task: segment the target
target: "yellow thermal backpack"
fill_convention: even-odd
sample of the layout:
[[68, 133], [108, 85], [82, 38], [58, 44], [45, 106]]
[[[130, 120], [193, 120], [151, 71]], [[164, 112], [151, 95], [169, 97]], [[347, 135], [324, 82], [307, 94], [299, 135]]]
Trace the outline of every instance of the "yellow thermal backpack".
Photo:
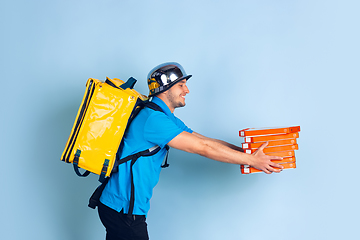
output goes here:
[[[131, 78], [126, 82], [115, 78], [113, 79], [106, 78], [105, 82], [91, 78], [86, 82], [86, 90], [74, 124], [62, 155], [61, 160], [68, 163], [73, 163], [74, 169], [78, 176], [88, 176], [91, 172], [100, 175], [99, 181], [104, 182], [105, 178], [110, 176], [111, 172], [116, 171], [115, 167], [124, 162], [135, 158], [131, 156], [117, 161], [116, 156], [124, 134], [127, 127], [141, 109], [146, 106], [158, 111], [162, 111], [160, 107], [148, 101], [147, 97], [139, 93], [133, 89], [136, 82], [135, 78]], [[136, 157], [143, 156], [149, 156], [155, 154], [160, 148], [157, 146], [143, 151], [137, 154]], [[82, 174], [80, 173], [79, 168], [87, 170]]]

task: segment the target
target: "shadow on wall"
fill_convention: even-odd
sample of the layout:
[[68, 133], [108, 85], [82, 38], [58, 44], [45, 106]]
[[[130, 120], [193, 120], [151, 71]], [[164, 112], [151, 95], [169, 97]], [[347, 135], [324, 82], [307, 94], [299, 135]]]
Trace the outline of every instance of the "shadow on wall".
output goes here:
[[48, 220], [54, 222], [56, 231], [59, 231], [58, 236], [59, 239], [71, 239], [75, 240], [82, 239], [91, 239], [95, 237], [89, 229], [93, 229], [93, 226], [98, 226], [100, 237], [104, 238], [104, 232], [97, 216], [97, 210], [93, 210], [87, 207], [88, 200], [94, 190], [99, 184], [97, 176], [91, 174], [88, 178], [81, 178], [76, 175], [71, 164], [60, 161], [61, 155], [71, 131], [72, 126], [76, 116], [80, 102], [76, 99], [65, 98], [54, 111], [48, 112], [38, 126], [38, 133], [36, 146], [39, 148], [34, 151], [36, 155], [32, 158], [39, 162], [35, 165], [38, 166], [36, 170], [41, 173], [43, 181], [39, 181], [42, 190], [43, 204], [44, 210], [50, 215]]

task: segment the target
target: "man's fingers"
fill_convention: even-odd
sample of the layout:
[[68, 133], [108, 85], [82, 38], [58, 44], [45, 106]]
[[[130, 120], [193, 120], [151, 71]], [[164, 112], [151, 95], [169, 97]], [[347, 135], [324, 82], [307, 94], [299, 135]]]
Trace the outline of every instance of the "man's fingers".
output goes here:
[[274, 156], [269, 156], [271, 160], [282, 160], [283, 158], [284, 157]]
[[275, 168], [268, 166], [270, 167], [265, 168], [267, 169], [262, 170], [264, 173], [269, 174], [274, 173], [272, 172], [279, 173], [283, 170], [279, 168]]
[[264, 152], [263, 151], [263, 150], [268, 144], [268, 142], [266, 142], [260, 146], [253, 154], [256, 154], [260, 151]]
[[265, 172], [267, 174], [271, 174], [272, 172], [279, 173], [283, 170], [283, 166], [280, 164], [276, 164], [278, 163], [271, 162], [266, 168], [261, 171]]
[[258, 151], [261, 151], [259, 150], [263, 151], [264, 148], [268, 146], [267, 145], [270, 143], [268, 141], [266, 142], [259, 147]]
[[272, 161], [271, 167], [275, 168], [280, 169], [280, 171], [284, 168], [283, 165], [273, 162]]
[[263, 170], [263, 172], [265, 172], [267, 174], [271, 174], [272, 172], [267, 169]]
[[281, 169], [278, 168], [273, 168], [273, 172], [279, 173], [283, 170], [280, 168]]

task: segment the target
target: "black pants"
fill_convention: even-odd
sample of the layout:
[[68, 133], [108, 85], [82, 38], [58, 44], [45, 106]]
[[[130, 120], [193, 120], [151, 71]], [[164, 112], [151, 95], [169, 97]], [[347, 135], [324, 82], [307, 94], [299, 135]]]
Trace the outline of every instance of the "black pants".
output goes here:
[[101, 203], [99, 203], [98, 207], [98, 211], [100, 219], [106, 229], [106, 240], [148, 240], [149, 238], [147, 228], [146, 217], [142, 215], [129, 216], [125, 214], [121, 211], [120, 213], [112, 209]]

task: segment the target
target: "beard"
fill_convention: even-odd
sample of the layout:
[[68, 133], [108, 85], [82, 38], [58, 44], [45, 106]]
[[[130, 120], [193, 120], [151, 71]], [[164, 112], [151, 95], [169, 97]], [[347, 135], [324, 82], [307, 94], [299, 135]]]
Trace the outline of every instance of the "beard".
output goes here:
[[177, 108], [186, 106], [185, 105], [185, 99], [180, 96], [182, 95], [175, 95], [171, 92], [169, 90], [168, 96], [167, 94], [167, 98], [169, 102], [172, 106], [172, 107]]

